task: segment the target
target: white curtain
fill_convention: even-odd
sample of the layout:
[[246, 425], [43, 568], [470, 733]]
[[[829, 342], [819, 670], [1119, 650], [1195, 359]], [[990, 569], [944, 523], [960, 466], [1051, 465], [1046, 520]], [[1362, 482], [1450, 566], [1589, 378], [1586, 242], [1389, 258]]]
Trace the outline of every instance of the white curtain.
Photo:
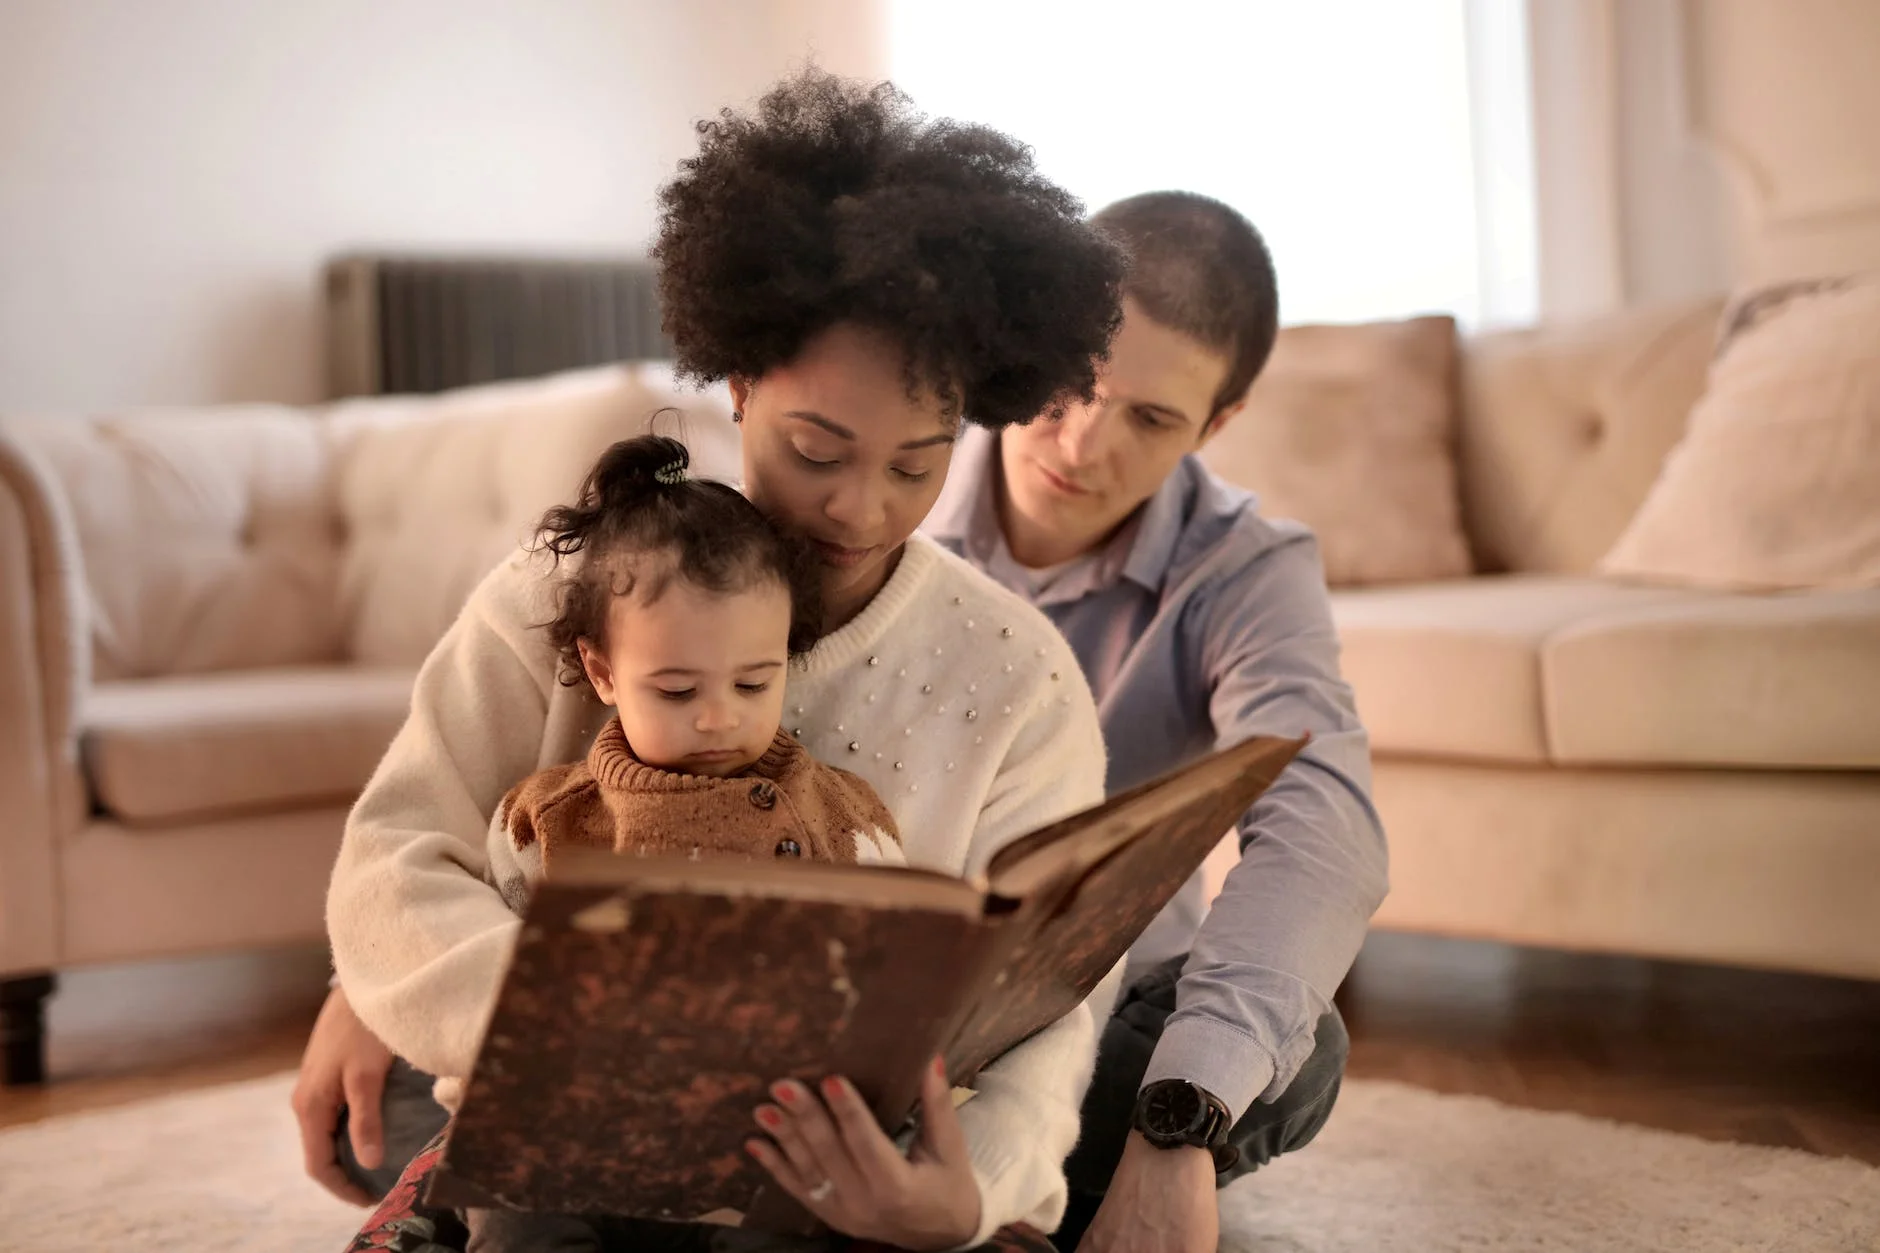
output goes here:
[[1509, 0], [889, 0], [891, 75], [927, 112], [993, 124], [1034, 146], [1042, 169], [1095, 208], [1138, 191], [1171, 188], [1199, 191], [1234, 205], [1262, 230], [1275, 256], [1285, 322], [1350, 321], [1447, 311], [1470, 327], [1532, 320], [1538, 309], [1524, 5]]

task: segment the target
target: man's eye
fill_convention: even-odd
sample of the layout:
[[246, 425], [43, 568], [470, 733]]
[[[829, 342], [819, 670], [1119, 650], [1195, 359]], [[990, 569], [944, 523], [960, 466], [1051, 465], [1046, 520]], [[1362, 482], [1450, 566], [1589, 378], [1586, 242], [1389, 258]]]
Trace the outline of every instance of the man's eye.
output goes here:
[[1139, 422], [1146, 427], [1153, 430], [1165, 430], [1170, 428], [1172, 424], [1151, 411], [1144, 409], [1138, 409], [1134, 411]]
[[660, 696], [664, 699], [675, 702], [682, 702], [690, 699], [695, 695], [696, 689], [691, 688], [680, 690], [672, 690], [660, 689]]

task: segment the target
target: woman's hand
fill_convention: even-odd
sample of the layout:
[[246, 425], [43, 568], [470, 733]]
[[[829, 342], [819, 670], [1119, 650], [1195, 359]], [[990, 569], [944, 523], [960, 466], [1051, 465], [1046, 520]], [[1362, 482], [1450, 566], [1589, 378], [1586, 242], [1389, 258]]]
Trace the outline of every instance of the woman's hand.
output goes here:
[[383, 1163], [381, 1105], [385, 1081], [393, 1055], [356, 1017], [342, 991], [335, 986], [324, 1003], [303, 1056], [292, 1104], [300, 1128], [306, 1172], [339, 1198], [364, 1206], [375, 1201], [348, 1178], [335, 1156], [335, 1129], [342, 1104], [349, 1110], [349, 1132], [357, 1161], [369, 1170]]
[[921, 1132], [910, 1153], [904, 1158], [849, 1082], [836, 1077], [822, 1083], [822, 1099], [794, 1080], [781, 1081], [770, 1089], [778, 1104], [759, 1106], [755, 1119], [774, 1141], [751, 1140], [746, 1148], [787, 1191], [830, 1228], [850, 1236], [910, 1250], [940, 1250], [962, 1245], [977, 1232], [981, 1217], [981, 1198], [941, 1062], [937, 1058], [923, 1078]]

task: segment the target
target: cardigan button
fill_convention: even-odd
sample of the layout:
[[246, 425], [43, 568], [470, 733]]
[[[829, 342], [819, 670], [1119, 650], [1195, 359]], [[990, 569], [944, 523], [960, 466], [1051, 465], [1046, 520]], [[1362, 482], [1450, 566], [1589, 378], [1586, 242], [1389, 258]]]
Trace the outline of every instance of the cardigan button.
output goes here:
[[785, 838], [777, 844], [775, 852], [777, 857], [802, 857], [802, 848], [795, 839]]
[[777, 790], [773, 784], [767, 781], [761, 781], [752, 785], [749, 794], [750, 803], [758, 809], [767, 811], [773, 809], [777, 802]]

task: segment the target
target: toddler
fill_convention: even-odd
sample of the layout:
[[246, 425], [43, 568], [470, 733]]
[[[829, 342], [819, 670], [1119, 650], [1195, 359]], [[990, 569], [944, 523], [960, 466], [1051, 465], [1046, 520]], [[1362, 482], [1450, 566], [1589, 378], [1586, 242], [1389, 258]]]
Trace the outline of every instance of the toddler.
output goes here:
[[[676, 853], [694, 858], [791, 858], [905, 864], [893, 817], [861, 778], [813, 759], [780, 725], [787, 666], [816, 641], [821, 593], [812, 560], [731, 486], [686, 477], [687, 449], [675, 440], [648, 436], [618, 442], [599, 458], [574, 505], [553, 509], [542, 519], [541, 542], [566, 566], [556, 617], [544, 627], [563, 657], [565, 683], [584, 683], [615, 712], [583, 761], [542, 770], [511, 789], [496, 810], [488, 838], [489, 876], [511, 907], [521, 912], [534, 881], [554, 876], [558, 857], [576, 846], [639, 855]], [[474, 1210], [469, 1216], [472, 1253], [600, 1247], [584, 1219], [566, 1216]]]

